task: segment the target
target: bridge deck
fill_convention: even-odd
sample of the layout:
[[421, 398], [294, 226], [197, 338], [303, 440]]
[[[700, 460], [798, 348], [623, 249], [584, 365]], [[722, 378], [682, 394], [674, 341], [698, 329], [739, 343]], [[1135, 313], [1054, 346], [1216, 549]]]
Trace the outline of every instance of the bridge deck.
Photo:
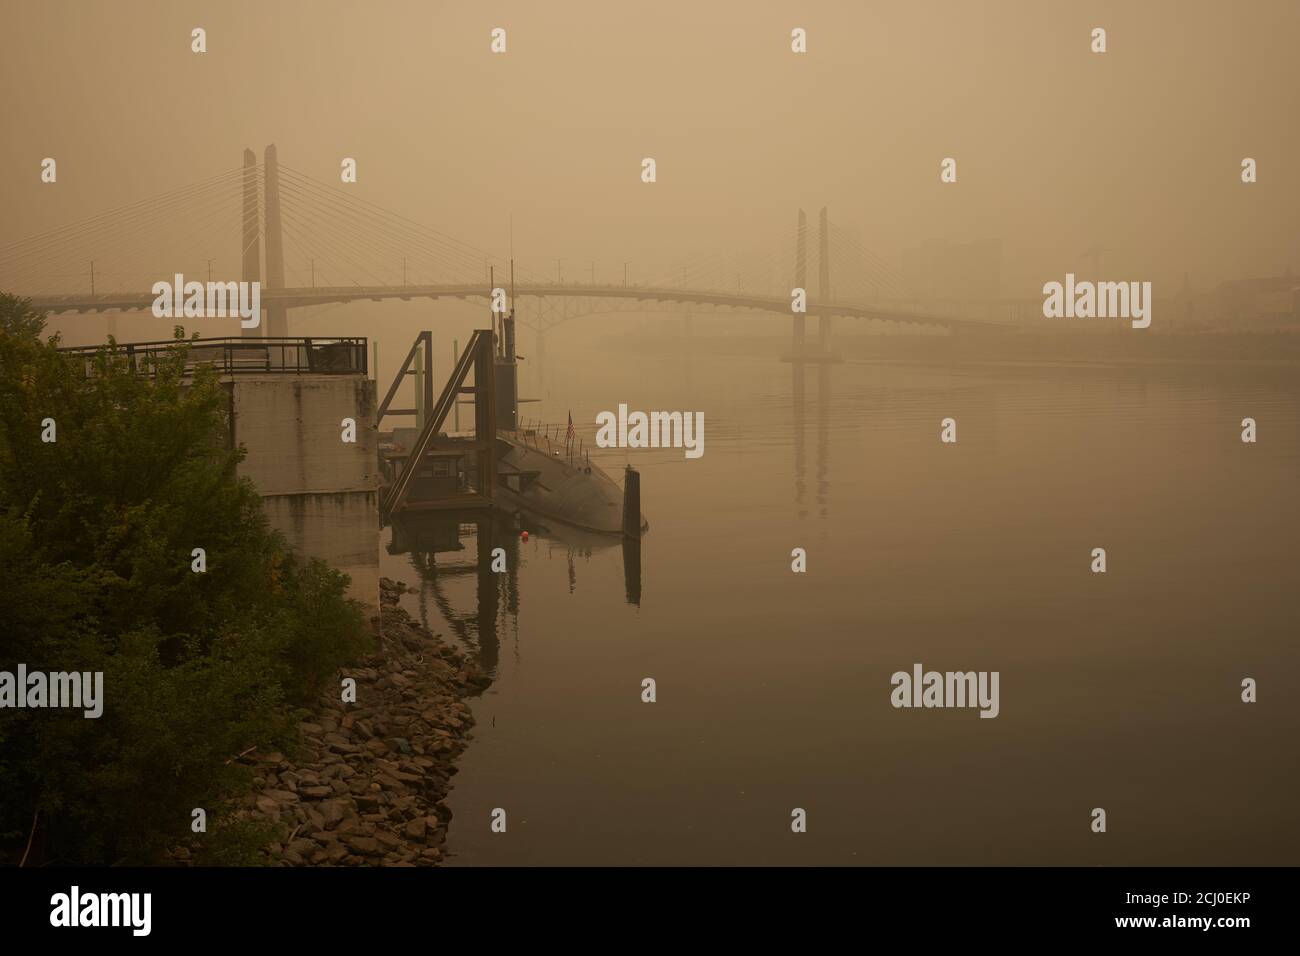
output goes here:
[[[527, 284], [516, 287], [514, 297], [552, 297], [593, 298], [704, 305], [774, 313], [792, 317], [790, 297], [679, 288], [626, 285]], [[261, 303], [289, 308], [364, 300], [429, 298], [488, 299], [492, 290], [481, 284], [446, 284], [438, 285], [314, 287], [273, 289], [261, 288]], [[971, 329], [1007, 328], [1006, 324], [947, 316], [861, 302], [836, 301], [820, 302], [813, 300], [808, 305], [808, 316], [824, 315]], [[94, 295], [33, 296], [33, 307], [49, 312], [151, 311], [156, 298], [152, 293], [135, 292]]]

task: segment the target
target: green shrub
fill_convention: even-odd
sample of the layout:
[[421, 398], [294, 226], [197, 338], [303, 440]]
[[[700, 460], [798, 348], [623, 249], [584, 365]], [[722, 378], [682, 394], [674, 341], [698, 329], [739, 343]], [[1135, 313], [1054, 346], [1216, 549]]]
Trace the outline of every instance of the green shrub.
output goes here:
[[[0, 708], [0, 842], [11, 856], [21, 855], [36, 811], [42, 816], [33, 858], [85, 863], [156, 862], [165, 847], [189, 840], [192, 807], [207, 809], [212, 859], [246, 861], [257, 834], [228, 828], [229, 814], [248, 785], [248, 773], [229, 759], [249, 747], [292, 747], [294, 706], [308, 701], [328, 676], [366, 648], [363, 614], [345, 595], [348, 577], [320, 562], [296, 556], [268, 525], [257, 490], [235, 473], [242, 452], [230, 446], [224, 388], [210, 368], [185, 376], [186, 344], [178, 328], [176, 346], [154, 375], [139, 374], [115, 348], [102, 348], [90, 364], [57, 352], [58, 338], [42, 341], [43, 320], [23, 301], [0, 293], [0, 581], [0, 669], [104, 671], [104, 716], [86, 720], [78, 710]], [[207, 573], [191, 572], [192, 548], [205, 548]], [[41, 421], [56, 419], [57, 442], [41, 442]]]

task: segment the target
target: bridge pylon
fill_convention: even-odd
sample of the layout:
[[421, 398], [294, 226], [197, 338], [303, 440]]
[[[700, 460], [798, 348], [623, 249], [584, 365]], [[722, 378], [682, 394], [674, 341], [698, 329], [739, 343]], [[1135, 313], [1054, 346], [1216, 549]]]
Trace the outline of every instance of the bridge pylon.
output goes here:
[[[257, 163], [255, 151], [245, 148], [243, 156], [242, 200], [242, 230], [240, 244], [242, 251], [241, 280], [250, 283], [261, 281], [261, 227], [258, 198]], [[241, 328], [241, 334], [247, 338], [265, 334], [259, 327]]]
[[[820, 212], [819, 227], [819, 276], [818, 297], [819, 303], [828, 303], [832, 300], [830, 270], [830, 245], [828, 215], [827, 207], [823, 206]], [[825, 360], [830, 354], [831, 315], [822, 309], [819, 313], [819, 349], [821, 360]]]
[[[266, 289], [277, 290], [285, 287], [284, 276], [283, 241], [277, 151], [273, 144], [266, 147], [264, 163], [266, 258], [266, 273], [263, 285]], [[261, 335], [273, 337], [284, 337], [288, 336], [287, 321], [287, 306], [282, 302], [271, 301], [266, 306], [266, 326]]]
[[[830, 310], [822, 307], [832, 301], [830, 278], [830, 247], [828, 209], [824, 206], [820, 212], [819, 230], [818, 293], [814, 302], [818, 316], [818, 344], [815, 352], [807, 348], [805, 314], [796, 312], [793, 317], [792, 345], [788, 360], [795, 363], [811, 362], [822, 363], [837, 361], [830, 348], [831, 318]], [[805, 303], [807, 298], [807, 218], [804, 210], [799, 209], [797, 222], [794, 283], [796, 288], [805, 290]]]
[[[801, 208], [798, 212], [796, 235], [795, 270], [795, 287], [806, 290], [807, 257], [806, 252], [806, 214]], [[793, 327], [791, 357], [792, 361], [801, 361], [805, 348], [805, 315], [797, 311], [793, 317]]]

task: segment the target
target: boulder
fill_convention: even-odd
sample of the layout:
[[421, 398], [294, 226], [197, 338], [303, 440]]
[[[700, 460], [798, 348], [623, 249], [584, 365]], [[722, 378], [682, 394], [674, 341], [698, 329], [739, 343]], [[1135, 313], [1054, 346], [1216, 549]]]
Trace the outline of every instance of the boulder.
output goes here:
[[356, 834], [350, 834], [341, 841], [354, 852], [366, 855], [378, 855], [380, 851], [380, 844], [376, 838]]

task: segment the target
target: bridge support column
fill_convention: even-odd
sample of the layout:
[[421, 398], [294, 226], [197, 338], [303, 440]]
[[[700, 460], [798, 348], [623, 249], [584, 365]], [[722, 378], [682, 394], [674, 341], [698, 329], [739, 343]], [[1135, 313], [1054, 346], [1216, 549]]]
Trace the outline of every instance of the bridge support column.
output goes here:
[[[807, 258], [806, 253], [806, 216], [801, 208], [798, 213], [796, 237], [795, 272], [795, 287], [806, 289]], [[791, 354], [792, 361], [797, 362], [802, 360], [805, 344], [805, 314], [795, 313], [793, 319], [792, 347]]]
[[[241, 280], [247, 283], [260, 282], [261, 272], [260, 262], [261, 254], [260, 234], [261, 230], [257, 191], [257, 165], [255, 153], [250, 149], [245, 149], [243, 157], [242, 208], [242, 228], [240, 244], [242, 251]], [[266, 334], [260, 327], [243, 328], [241, 323], [241, 335], [248, 337]]]
[[[818, 290], [819, 300], [823, 303], [829, 303], [832, 297], [830, 283], [830, 243], [827, 207], [823, 207], [820, 212], [819, 233], [819, 286]], [[824, 311], [819, 314], [819, 353], [824, 362], [830, 355], [831, 316]]]
[[[284, 288], [284, 270], [281, 215], [278, 175], [278, 160], [276, 148], [273, 144], [266, 148], [265, 155], [266, 263], [265, 288], [275, 290]], [[281, 302], [266, 305], [266, 328], [261, 331], [261, 335], [273, 337], [284, 337], [288, 336], [287, 321], [287, 307]]]

